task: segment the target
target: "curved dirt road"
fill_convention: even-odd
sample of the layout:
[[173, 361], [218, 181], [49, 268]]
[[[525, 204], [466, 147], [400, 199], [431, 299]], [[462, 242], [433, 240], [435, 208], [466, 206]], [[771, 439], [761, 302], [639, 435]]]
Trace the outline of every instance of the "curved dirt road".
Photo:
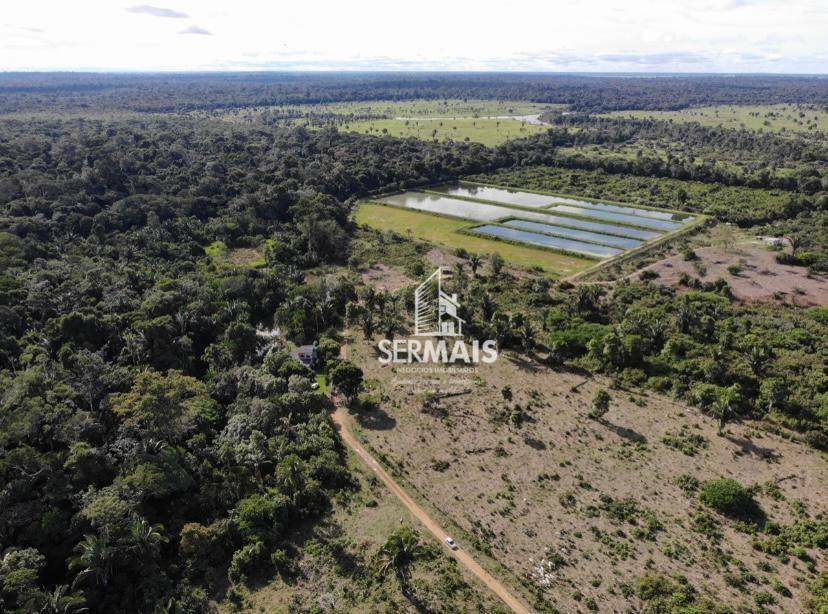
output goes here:
[[[479, 565], [470, 554], [461, 548], [450, 550], [445, 545], [444, 539], [448, 535], [433, 518], [428, 515], [383, 468], [359, 442], [350, 429], [348, 415], [341, 402], [338, 394], [334, 398], [336, 408], [332, 416], [332, 420], [342, 439], [358, 456], [400, 500], [410, 513], [430, 531], [456, 560], [470, 571], [517, 614], [530, 614], [531, 610], [517, 598], [498, 580]], [[347, 341], [342, 347], [341, 356], [347, 359], [349, 355]]]

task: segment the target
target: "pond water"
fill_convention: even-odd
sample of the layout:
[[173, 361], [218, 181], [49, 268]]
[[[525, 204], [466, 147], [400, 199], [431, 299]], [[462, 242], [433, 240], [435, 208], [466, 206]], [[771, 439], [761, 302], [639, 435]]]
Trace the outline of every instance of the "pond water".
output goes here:
[[653, 230], [646, 230], [611, 224], [589, 221], [570, 217], [531, 212], [520, 212], [520, 219], [535, 220], [543, 223], [576, 229], [592, 231], [602, 234], [638, 239], [645, 241], [657, 238], [663, 233]]
[[620, 237], [563, 227], [524, 220], [517, 219], [505, 222], [504, 225], [515, 228], [560, 236], [566, 238], [571, 238], [604, 245], [626, 249], [632, 249], [640, 246], [644, 242], [636, 239]]
[[682, 226], [682, 223], [672, 221], [647, 218], [631, 215], [622, 214], [598, 209], [565, 205], [556, 205], [548, 209], [552, 211], [590, 218], [605, 220], [634, 225], [639, 227], [671, 231], [677, 229]]
[[491, 225], [485, 225], [472, 229], [475, 233], [537, 246], [560, 249], [577, 254], [598, 258], [604, 258], [623, 253], [624, 250], [602, 245], [595, 244], [530, 232], [517, 229]]
[[[554, 225], [611, 235], [644, 240], [648, 240], [659, 237], [661, 232], [580, 219], [538, 211], [523, 211], [503, 206], [462, 200], [444, 196], [410, 191], [405, 193], [382, 197], [381, 202], [420, 211], [435, 213], [481, 222], [488, 222], [511, 217], [519, 217], [523, 219], [536, 221]], [[588, 210], [576, 208], [579, 212]]]
[[604, 203], [598, 203], [570, 198], [558, 197], [551, 197], [554, 203], [570, 204], [585, 208], [592, 208], [612, 212], [650, 218], [686, 222], [690, 221], [694, 218], [688, 215], [676, 214], [665, 211], [657, 211], [648, 209]]
[[516, 210], [498, 206], [475, 202], [461, 200], [448, 197], [417, 192], [405, 192], [405, 193], [381, 198], [381, 202], [413, 209], [468, 219], [474, 221], [493, 221], [516, 212]]
[[470, 198], [475, 198], [526, 207], [536, 208], [548, 206], [554, 202], [553, 198], [548, 196], [505, 188], [499, 188], [486, 186], [460, 185], [445, 186], [437, 189], [453, 196], [462, 196]]

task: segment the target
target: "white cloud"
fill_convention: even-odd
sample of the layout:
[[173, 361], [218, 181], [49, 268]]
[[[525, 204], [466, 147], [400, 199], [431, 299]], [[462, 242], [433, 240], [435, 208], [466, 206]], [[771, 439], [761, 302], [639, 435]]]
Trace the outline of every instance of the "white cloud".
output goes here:
[[179, 34], [200, 35], [211, 35], [211, 32], [205, 29], [195, 25], [190, 26], [178, 32]]
[[157, 17], [168, 18], [186, 18], [190, 16], [185, 13], [167, 8], [148, 5], [137, 5], [135, 6], [131, 6], [126, 9], [129, 12], [141, 14], [145, 14]]
[[676, 0], [658, 3], [650, 0], [562, 0], [558, 1], [502, 0], [495, 5], [469, 0], [421, 0], [415, 3], [390, 0], [263, 2], [256, 0], [163, 0], [162, 5], [137, 5], [109, 0], [6, 0], [0, 22], [0, 70], [96, 69], [109, 70], [424, 69], [463, 70], [763, 72], [828, 72], [825, 43], [828, 21], [824, 0]]

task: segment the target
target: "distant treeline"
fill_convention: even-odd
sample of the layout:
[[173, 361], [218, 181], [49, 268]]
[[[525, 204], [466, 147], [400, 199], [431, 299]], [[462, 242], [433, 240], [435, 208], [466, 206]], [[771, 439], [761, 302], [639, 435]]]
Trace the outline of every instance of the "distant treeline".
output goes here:
[[521, 100], [566, 104], [579, 111], [601, 111], [635, 109], [673, 110], [699, 105], [801, 103], [828, 105], [828, 79], [816, 76], [654, 76], [470, 73], [266, 73], [174, 74], [19, 73], [0, 74], [0, 112], [94, 108], [146, 112], [165, 112], [292, 104], [312, 104], [344, 101], [464, 98]]

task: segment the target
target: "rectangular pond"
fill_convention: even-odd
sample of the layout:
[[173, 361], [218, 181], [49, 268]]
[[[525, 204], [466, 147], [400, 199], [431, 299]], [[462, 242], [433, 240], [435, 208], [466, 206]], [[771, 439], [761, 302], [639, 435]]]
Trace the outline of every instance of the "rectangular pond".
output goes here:
[[606, 203], [594, 202], [562, 197], [552, 197], [554, 203], [568, 204], [580, 207], [596, 209], [610, 212], [626, 214], [641, 217], [666, 220], [686, 223], [693, 220], [693, 217], [689, 215], [641, 208], [637, 207], [625, 206]]
[[566, 214], [576, 215], [584, 217], [617, 222], [624, 224], [630, 224], [641, 227], [666, 231], [671, 231], [681, 227], [683, 223], [673, 221], [654, 219], [617, 213], [591, 208], [566, 205], [555, 205], [548, 210]]
[[492, 201], [507, 204], [533, 208], [545, 207], [553, 204], [555, 198], [548, 196], [506, 188], [458, 184], [439, 187], [435, 189], [451, 196], [459, 196]]
[[554, 235], [565, 238], [571, 238], [593, 243], [624, 249], [633, 249], [642, 245], [643, 241], [636, 239], [615, 236], [564, 227], [525, 220], [518, 219], [515, 219], [504, 222], [504, 226]]
[[491, 225], [485, 225], [471, 229], [474, 233], [536, 246], [558, 249], [577, 254], [598, 258], [604, 258], [614, 256], [623, 252], [625, 250], [612, 247], [542, 234], [507, 227]]
[[503, 206], [462, 200], [443, 196], [411, 191], [405, 193], [382, 197], [379, 201], [392, 205], [432, 213], [447, 215], [479, 222], [489, 222], [511, 217], [533, 220], [549, 224], [619, 236], [645, 240], [657, 238], [663, 233], [652, 230], [645, 230], [624, 226], [595, 222], [538, 211], [521, 211]]
[[404, 193], [380, 198], [380, 202], [416, 210], [451, 216], [476, 221], [492, 221], [516, 213], [514, 209], [442, 196], [417, 192], [406, 192]]

